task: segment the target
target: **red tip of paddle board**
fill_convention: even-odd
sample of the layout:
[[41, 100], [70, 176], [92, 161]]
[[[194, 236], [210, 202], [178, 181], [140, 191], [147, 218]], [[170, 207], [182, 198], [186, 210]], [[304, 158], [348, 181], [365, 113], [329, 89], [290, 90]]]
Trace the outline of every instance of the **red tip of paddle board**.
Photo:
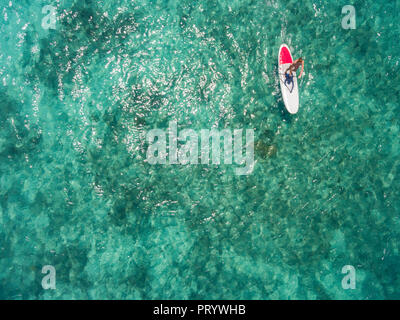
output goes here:
[[280, 64], [294, 63], [293, 62], [292, 57], [290, 52], [289, 51], [287, 47], [282, 47], [280, 53]]

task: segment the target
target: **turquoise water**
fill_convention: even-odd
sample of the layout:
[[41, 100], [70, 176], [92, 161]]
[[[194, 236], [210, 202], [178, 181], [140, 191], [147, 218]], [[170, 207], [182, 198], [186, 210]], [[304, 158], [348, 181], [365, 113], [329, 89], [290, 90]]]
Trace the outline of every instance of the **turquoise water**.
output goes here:
[[[399, 23], [400, 1], [314, 1], [208, 0], [58, 1], [1, 0], [0, 78], [0, 299], [391, 299], [400, 298], [400, 132]], [[166, 129], [170, 120], [177, 120], [179, 129], [228, 128], [255, 129], [255, 168], [250, 176], [238, 176], [231, 165], [151, 165], [146, 162], [146, 131], [155, 128]], [[300, 111], [294, 116], [284, 111], [277, 74], [277, 52], [282, 42], [289, 45], [295, 58], [302, 56], [305, 60], [305, 76], [300, 83]], [[56, 270], [56, 290], [44, 290], [41, 285], [43, 265], [52, 265]], [[356, 7], [356, 29], [344, 30], [341, 25], [343, 6], [348, 4]], [[356, 271], [356, 290], [344, 290], [341, 285], [344, 265], [353, 265]], [[55, 29], [44, 29], [42, 7], [49, 4], [58, 8]]]

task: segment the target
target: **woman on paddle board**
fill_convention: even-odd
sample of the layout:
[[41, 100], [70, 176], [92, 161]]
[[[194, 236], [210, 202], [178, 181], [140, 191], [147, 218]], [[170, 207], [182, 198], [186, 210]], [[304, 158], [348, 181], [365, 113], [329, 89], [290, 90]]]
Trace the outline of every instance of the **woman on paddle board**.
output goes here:
[[301, 58], [300, 58], [295, 61], [289, 67], [285, 72], [285, 74], [291, 73], [290, 74], [291, 78], [293, 76], [293, 72], [296, 72], [301, 65], [302, 68], [299, 77], [300, 79], [302, 75], [304, 70], [304, 60]]

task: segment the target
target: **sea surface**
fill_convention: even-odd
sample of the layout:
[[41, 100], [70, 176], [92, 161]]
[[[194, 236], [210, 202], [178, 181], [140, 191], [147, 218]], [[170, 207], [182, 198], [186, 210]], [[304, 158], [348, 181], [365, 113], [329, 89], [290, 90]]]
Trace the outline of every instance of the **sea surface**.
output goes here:
[[[350, 1], [182, 0], [57, 0], [0, 0], [0, 299], [400, 299], [400, 6], [400, 0], [358, 0]], [[170, 121], [177, 121], [179, 129], [254, 129], [255, 168], [250, 175], [235, 175], [235, 165], [150, 165], [146, 160], [146, 132], [155, 128], [166, 130]], [[300, 81], [300, 111], [294, 115], [286, 113], [280, 93], [277, 65], [278, 49], [282, 43], [288, 44], [295, 58], [305, 58], [305, 75]], [[342, 7], [351, 3], [356, 9], [356, 29], [342, 28]], [[42, 268], [48, 264], [56, 269], [56, 289], [44, 289]], [[356, 274], [356, 289], [343, 289], [343, 266], [353, 266]], [[43, 8], [49, 4], [56, 9], [54, 25]]]

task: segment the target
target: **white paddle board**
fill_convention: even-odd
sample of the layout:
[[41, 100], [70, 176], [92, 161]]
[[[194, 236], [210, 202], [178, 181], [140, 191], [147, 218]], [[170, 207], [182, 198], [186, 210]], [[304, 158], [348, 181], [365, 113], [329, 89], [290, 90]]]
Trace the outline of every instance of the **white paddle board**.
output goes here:
[[289, 113], [294, 114], [298, 112], [299, 106], [299, 94], [297, 76], [295, 72], [293, 72], [293, 81], [291, 82], [287, 81], [285, 74], [285, 72], [293, 62], [293, 59], [290, 50], [286, 44], [282, 44], [279, 50], [278, 62], [279, 70], [280, 87], [284, 104]]

